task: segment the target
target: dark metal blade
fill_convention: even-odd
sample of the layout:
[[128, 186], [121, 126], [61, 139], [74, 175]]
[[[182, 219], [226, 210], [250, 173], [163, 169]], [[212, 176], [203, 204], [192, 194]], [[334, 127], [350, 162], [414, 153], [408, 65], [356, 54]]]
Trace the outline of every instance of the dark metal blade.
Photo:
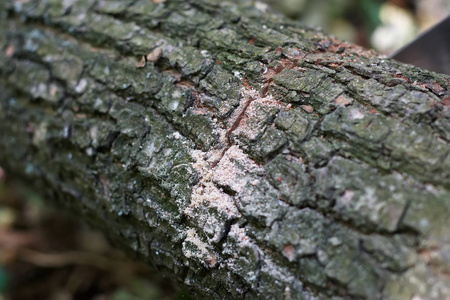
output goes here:
[[421, 35], [412, 42], [394, 53], [391, 57], [396, 60], [441, 73], [450, 74], [450, 15], [448, 17]]

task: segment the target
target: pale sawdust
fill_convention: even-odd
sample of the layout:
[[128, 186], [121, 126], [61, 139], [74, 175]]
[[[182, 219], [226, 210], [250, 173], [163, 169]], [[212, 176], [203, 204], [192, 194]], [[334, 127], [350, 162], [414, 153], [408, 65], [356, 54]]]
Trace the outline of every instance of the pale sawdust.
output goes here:
[[233, 224], [230, 229], [229, 234], [228, 234], [230, 238], [235, 240], [239, 245], [240, 248], [250, 247], [254, 245], [250, 238], [247, 234], [245, 228], [241, 228], [238, 224]]
[[237, 145], [233, 145], [227, 150], [215, 169], [213, 175], [213, 182], [218, 184], [221, 186], [227, 186], [239, 194], [250, 179], [251, 178], [246, 178], [248, 174], [253, 173], [253, 174], [257, 171], [262, 171], [262, 168], [259, 166], [242, 151]]
[[245, 109], [245, 113], [236, 129], [233, 131], [233, 135], [236, 136], [240, 135], [244, 136], [250, 140], [254, 140], [262, 131], [260, 127], [253, 124], [249, 124], [247, 120], [258, 120], [260, 115], [269, 109], [280, 109], [287, 110], [291, 108], [291, 104], [287, 104], [274, 99], [272, 95], [266, 95], [265, 97], [261, 97], [259, 92], [251, 88], [241, 88], [241, 94], [243, 99], [240, 106], [235, 111], [230, 119], [231, 122], [236, 122], [239, 115], [243, 114], [243, 109]]
[[[218, 242], [223, 235], [226, 225], [226, 221], [242, 218], [234, 199], [244, 191], [244, 187], [248, 184], [257, 185], [259, 181], [255, 174], [263, 174], [265, 169], [254, 162], [238, 145], [233, 145], [230, 139], [231, 135], [238, 134], [249, 136], [254, 136], [258, 134], [247, 121], [258, 119], [260, 113], [265, 117], [269, 109], [289, 109], [290, 105], [275, 100], [272, 95], [261, 96], [260, 92], [248, 87], [244, 87], [240, 90], [241, 96], [239, 105], [225, 122], [213, 122], [214, 131], [219, 137], [219, 143], [213, 148], [207, 151], [199, 150], [192, 150], [191, 154], [194, 161], [192, 165], [193, 169], [198, 172], [199, 181], [193, 188], [189, 205], [184, 210], [184, 214], [201, 228], [205, 236], [199, 234], [193, 229], [188, 230], [185, 242], [192, 242], [199, 250], [194, 252], [188, 247], [183, 247], [186, 257], [195, 257], [205, 263], [217, 262], [217, 258], [211, 252], [212, 244]], [[237, 241], [241, 247], [251, 242], [244, 230], [237, 225], [232, 225], [228, 235]], [[202, 115], [205, 111], [196, 111]], [[196, 98], [197, 102], [201, 103], [201, 99]], [[231, 191], [224, 192], [224, 188]]]
[[[183, 251], [184, 255], [188, 258], [195, 257], [201, 261], [208, 262], [209, 265], [214, 265], [216, 260], [215, 257], [217, 256], [210, 250], [210, 246], [201, 240], [197, 233], [195, 229], [191, 228], [186, 231], [186, 238], [182, 245], [183, 247]], [[193, 244], [196, 249], [192, 249], [191, 245], [189, 243]]]

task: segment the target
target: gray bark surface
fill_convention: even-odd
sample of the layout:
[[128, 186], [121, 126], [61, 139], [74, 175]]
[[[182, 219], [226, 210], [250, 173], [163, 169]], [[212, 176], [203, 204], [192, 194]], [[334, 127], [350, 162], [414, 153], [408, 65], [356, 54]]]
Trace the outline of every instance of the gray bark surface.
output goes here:
[[102, 229], [116, 243], [191, 290], [198, 298], [215, 299], [450, 299], [450, 107], [450, 77], [394, 62], [268, 12], [262, 3], [247, 1], [232, 2], [213, 0], [153, 2], [149, 0], [96, 1], [4, 0], [0, 2], [0, 165], [25, 181], [52, 201]]

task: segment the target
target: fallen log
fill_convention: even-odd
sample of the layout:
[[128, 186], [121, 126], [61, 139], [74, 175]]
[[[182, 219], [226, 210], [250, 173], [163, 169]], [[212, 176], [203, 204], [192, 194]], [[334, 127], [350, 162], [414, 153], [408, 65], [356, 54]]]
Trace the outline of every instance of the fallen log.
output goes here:
[[3, 0], [0, 4], [0, 165], [56, 204], [103, 230], [113, 242], [188, 288], [201, 299], [448, 299], [450, 295], [450, 156], [450, 77], [401, 64], [273, 14], [260, 2], [207, 0], [189, 1]]

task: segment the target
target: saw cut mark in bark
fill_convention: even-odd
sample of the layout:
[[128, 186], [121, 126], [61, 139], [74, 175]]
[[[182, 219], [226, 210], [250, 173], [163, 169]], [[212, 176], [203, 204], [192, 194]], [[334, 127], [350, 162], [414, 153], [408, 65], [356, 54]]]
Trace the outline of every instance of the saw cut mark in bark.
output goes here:
[[197, 297], [211, 299], [444, 299], [450, 295], [450, 237], [446, 229], [450, 224], [450, 142], [449, 77], [398, 63], [277, 16], [260, 3], [207, 0], [187, 1], [62, 1], [34, 0], [25, 2], [8, 0], [0, 2], [0, 89], [0, 164], [10, 173], [23, 179], [54, 203], [72, 211], [107, 233], [111, 240], [191, 290]]

